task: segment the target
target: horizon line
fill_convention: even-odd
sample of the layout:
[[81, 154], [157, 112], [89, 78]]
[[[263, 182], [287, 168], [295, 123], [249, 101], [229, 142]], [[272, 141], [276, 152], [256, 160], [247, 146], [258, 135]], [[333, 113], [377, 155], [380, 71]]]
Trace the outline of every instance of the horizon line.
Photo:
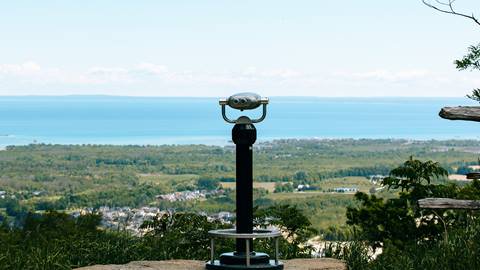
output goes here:
[[[0, 95], [0, 98], [17, 98], [40, 97], [107, 97], [130, 98], [200, 98], [220, 98], [226, 96], [170, 96], [150, 95], [152, 96], [144, 95], [120, 95], [98, 94], [76, 94], [54, 95], [47, 94], [33, 95], [28, 95]], [[303, 95], [296, 96], [294, 95], [273, 95], [267, 97], [272, 98], [442, 98], [464, 98], [468, 100], [470, 99], [466, 96], [325, 96]]]

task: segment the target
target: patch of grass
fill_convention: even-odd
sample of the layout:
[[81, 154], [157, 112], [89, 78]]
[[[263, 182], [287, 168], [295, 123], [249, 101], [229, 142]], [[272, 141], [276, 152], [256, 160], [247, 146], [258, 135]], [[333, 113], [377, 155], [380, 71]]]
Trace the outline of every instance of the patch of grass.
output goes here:
[[327, 190], [342, 187], [351, 187], [356, 188], [360, 191], [364, 192], [368, 192], [372, 187], [380, 187], [371, 183], [367, 178], [363, 177], [343, 177], [339, 178], [334, 178], [323, 180], [318, 184], [315, 185], [319, 187], [326, 192]]
[[[253, 187], [256, 188], [262, 188], [270, 192], [271, 193], [273, 193], [275, 188], [275, 182], [253, 182]], [[222, 188], [227, 189], [225, 188], [235, 189], [236, 182], [220, 182]]]
[[179, 184], [194, 184], [197, 179], [198, 181], [199, 176], [195, 174], [139, 174], [139, 180], [138, 180], [140, 184], [145, 184], [163, 186], [166, 188], [175, 186]]

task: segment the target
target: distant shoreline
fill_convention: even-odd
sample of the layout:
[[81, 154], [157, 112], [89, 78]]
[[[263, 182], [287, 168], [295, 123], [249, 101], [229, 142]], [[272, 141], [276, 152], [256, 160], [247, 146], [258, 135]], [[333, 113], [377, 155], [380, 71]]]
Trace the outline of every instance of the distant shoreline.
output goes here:
[[[65, 97], [73, 97], [86, 98], [84, 97], [99, 98], [105, 97], [109, 98], [111, 97], [126, 98], [197, 98], [201, 99], [206, 98], [218, 98], [221, 96], [156, 96], [134, 95], [110, 95], [106, 94], [90, 95], [80, 95], [74, 94], [68, 95], [0, 95], [0, 98], [8, 98], [12, 97], [15, 98], [20, 97], [33, 98], [40, 97], [38, 98], [47, 97], [56, 97], [60, 98]], [[287, 95], [281, 96], [271, 95], [268, 97], [279, 98], [346, 98], [346, 99], [350, 98], [361, 99], [365, 98], [369, 99], [382, 98], [400, 98], [423, 99], [430, 99], [434, 98], [443, 99], [469, 99], [464, 96], [303, 96]]]
[[[386, 143], [390, 142], [395, 143], [403, 142], [405, 145], [432, 142], [446, 142], [450, 141], [455, 142], [469, 142], [476, 143], [480, 142], [480, 139], [461, 139], [457, 138], [447, 139], [420, 139], [398, 138], [347, 138], [349, 137], [341, 138], [328, 138], [306, 137], [304, 138], [276, 138], [260, 139], [256, 141], [255, 146], [263, 146], [278, 143], [284, 143], [289, 141], [302, 142], [300, 141], [310, 142], [314, 141], [323, 142], [355, 141], [358, 142], [363, 141], [372, 142], [376, 141]], [[121, 147], [123, 146], [146, 147], [151, 146], [155, 147], [166, 146], [203, 146], [201, 145], [210, 146], [219, 146], [221, 147], [234, 145], [231, 140], [225, 140], [224, 143], [213, 144], [203, 143], [155, 143], [110, 143], [55, 143], [41, 142], [20, 144], [0, 145], [0, 152], [10, 146], [46, 145], [53, 146], [51, 145], [66, 146], [117, 146]], [[474, 148], [473, 152], [480, 152], [480, 148], [478, 149]], [[448, 149], [444, 150], [448, 152]]]

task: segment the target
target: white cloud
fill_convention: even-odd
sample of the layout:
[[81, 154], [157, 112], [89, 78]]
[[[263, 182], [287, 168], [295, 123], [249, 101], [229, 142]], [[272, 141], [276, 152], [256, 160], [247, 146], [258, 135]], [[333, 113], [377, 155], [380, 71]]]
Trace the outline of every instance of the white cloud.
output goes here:
[[34, 74], [40, 71], [41, 69], [39, 65], [37, 63], [29, 61], [30, 62], [26, 62], [19, 64], [0, 64], [0, 74], [7, 75], [16, 75], [14, 76], [30, 75]]
[[308, 72], [285, 68], [263, 69], [255, 67], [250, 67], [236, 71], [226, 71], [220, 72], [181, 70], [177, 71], [170, 70], [167, 66], [151, 63], [143, 63], [121, 67], [97, 66], [78, 72], [57, 68], [42, 66], [32, 61], [18, 64], [0, 64], [0, 95], [27, 94], [94, 94], [127, 95], [210, 96], [226, 95], [234, 91], [257, 91], [267, 95], [352, 96], [462, 96], [476, 86], [480, 87], [480, 79], [473, 73], [453, 72], [443, 73], [425, 69], [416, 69], [394, 70], [381, 69], [357, 71]]
[[334, 75], [344, 77], [348, 79], [357, 80], [377, 80], [391, 82], [396, 82], [426, 78], [433, 75], [433, 73], [427, 70], [421, 69], [416, 69], [395, 71], [391, 71], [382, 69], [369, 71], [359, 72], [340, 72], [334, 73]]
[[264, 69], [262, 70], [255, 67], [249, 67], [239, 74], [241, 75], [248, 78], [256, 78], [260, 77], [264, 78], [285, 79], [289, 79], [301, 77], [303, 74], [300, 72], [296, 70], [290, 69]]
[[142, 72], [146, 74], [155, 75], [162, 75], [166, 73], [167, 73], [168, 70], [166, 66], [162, 65], [158, 65], [150, 63], [141, 63], [137, 65], [135, 65], [134, 70], [140, 72]]
[[91, 67], [86, 73], [82, 75], [85, 79], [84, 83], [101, 83], [120, 82], [124, 82], [126, 83], [133, 82], [134, 79], [130, 76], [129, 70], [125, 68], [111, 67]]

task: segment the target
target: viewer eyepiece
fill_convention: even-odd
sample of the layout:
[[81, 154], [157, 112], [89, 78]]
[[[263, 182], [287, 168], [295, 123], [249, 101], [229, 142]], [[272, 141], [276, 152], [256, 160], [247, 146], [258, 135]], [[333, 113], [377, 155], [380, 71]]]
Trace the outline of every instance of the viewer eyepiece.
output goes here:
[[[240, 93], [230, 96], [227, 100], [227, 105], [232, 108], [234, 109], [243, 110], [249, 110], [254, 109], [258, 107], [262, 104], [262, 98], [258, 94], [252, 93]], [[267, 102], [268, 104], [268, 99]]]
[[[221, 99], [219, 103], [222, 107], [222, 115], [225, 121], [229, 123], [239, 123], [239, 121], [243, 122], [248, 121], [252, 123], [256, 123], [260, 122], [265, 118], [266, 114], [266, 106], [269, 102], [269, 99], [265, 97], [262, 98], [261, 96], [255, 93], [246, 92], [244, 93], [239, 93], [231, 96], [227, 98]], [[225, 106], [228, 106], [241, 111], [246, 110], [252, 110], [257, 108], [263, 105], [263, 115], [258, 119], [251, 120], [247, 117], [243, 116], [235, 120], [228, 119], [225, 112]]]

